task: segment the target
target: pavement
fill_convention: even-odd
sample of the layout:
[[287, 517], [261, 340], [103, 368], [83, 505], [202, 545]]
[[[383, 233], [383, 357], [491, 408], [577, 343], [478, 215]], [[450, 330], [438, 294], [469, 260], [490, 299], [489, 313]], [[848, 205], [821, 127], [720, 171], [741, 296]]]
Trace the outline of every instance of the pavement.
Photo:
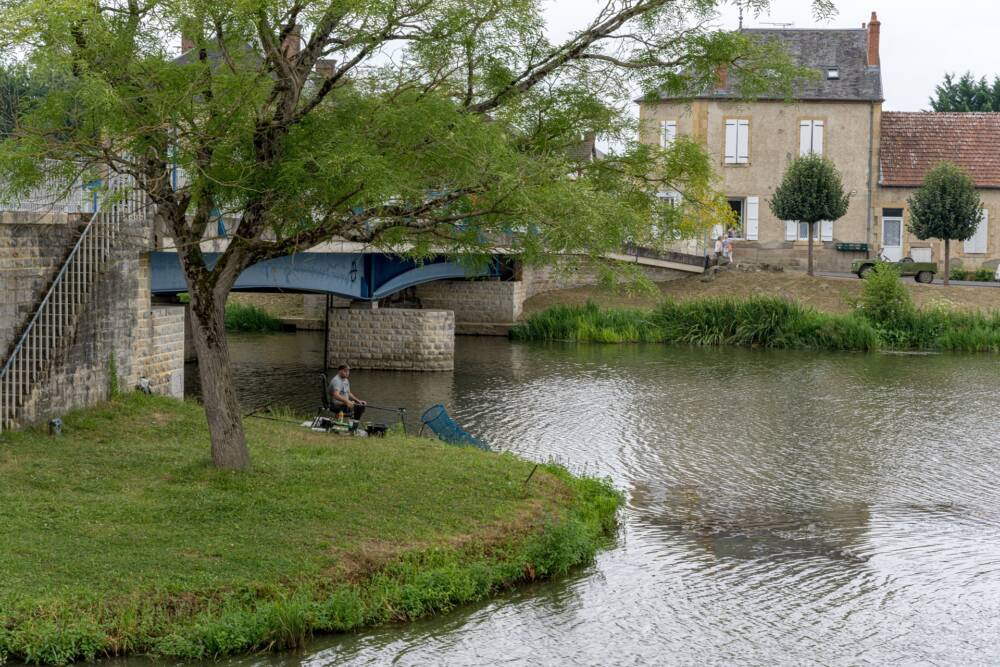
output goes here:
[[[962, 286], [992, 288], [1000, 288], [1000, 282], [984, 282], [961, 280], [949, 280], [949, 286]], [[858, 275], [848, 272], [816, 272], [816, 276], [831, 278], [837, 278], [858, 280]], [[936, 277], [931, 285], [936, 286], [943, 286], [943, 282], [941, 278]], [[914, 277], [904, 277], [903, 280], [908, 282], [915, 283]]]

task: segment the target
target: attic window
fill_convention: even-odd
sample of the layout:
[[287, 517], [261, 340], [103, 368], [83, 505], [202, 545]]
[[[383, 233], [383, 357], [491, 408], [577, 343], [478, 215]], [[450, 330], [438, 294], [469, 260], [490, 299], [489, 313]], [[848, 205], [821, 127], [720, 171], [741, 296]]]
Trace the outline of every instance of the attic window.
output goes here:
[[827, 68], [826, 72], [828, 80], [836, 80], [840, 78], [839, 73], [839, 68], [834, 67], [832, 68]]

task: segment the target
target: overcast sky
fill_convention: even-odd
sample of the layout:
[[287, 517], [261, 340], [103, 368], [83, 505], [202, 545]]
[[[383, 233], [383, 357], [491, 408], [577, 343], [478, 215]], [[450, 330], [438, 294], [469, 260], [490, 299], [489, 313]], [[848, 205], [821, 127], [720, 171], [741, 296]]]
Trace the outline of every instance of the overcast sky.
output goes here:
[[[813, 19], [810, 0], [773, 0], [771, 14], [745, 20], [745, 27], [772, 27], [765, 22], [792, 23], [794, 28], [860, 28], [862, 23], [868, 21], [872, 11], [877, 11], [881, 24], [881, 58], [886, 110], [914, 111], [929, 108], [928, 99], [946, 72], [964, 72], [969, 69], [978, 76], [986, 75], [991, 80], [1000, 70], [997, 33], [1000, 28], [1000, 0], [952, 0], [945, 2], [926, 0], [835, 0], [839, 13], [832, 21], [818, 23]], [[547, 0], [547, 11], [553, 34], [564, 34], [582, 26], [598, 4], [597, 0]], [[730, 28], [737, 27], [737, 11], [728, 6], [720, 18], [720, 26]]]

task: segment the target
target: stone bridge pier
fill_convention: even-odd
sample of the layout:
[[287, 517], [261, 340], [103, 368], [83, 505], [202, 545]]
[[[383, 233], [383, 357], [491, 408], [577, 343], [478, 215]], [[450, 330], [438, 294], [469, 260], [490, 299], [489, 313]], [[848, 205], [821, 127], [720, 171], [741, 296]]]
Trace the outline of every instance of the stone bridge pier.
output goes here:
[[344, 362], [355, 368], [418, 371], [450, 371], [454, 369], [455, 329], [454, 311], [395, 308], [379, 308], [376, 302], [353, 302], [349, 308], [330, 308], [327, 336], [327, 365], [334, 368]]

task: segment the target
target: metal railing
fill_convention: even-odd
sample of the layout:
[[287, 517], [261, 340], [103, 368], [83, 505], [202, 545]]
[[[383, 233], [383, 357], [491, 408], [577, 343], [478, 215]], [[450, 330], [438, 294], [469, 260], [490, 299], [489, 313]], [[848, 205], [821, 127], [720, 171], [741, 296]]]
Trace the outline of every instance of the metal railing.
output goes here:
[[67, 185], [65, 181], [55, 176], [49, 176], [28, 192], [0, 203], [0, 210], [25, 212], [41, 214], [50, 213], [93, 213], [98, 206], [100, 181], [98, 180], [88, 182], [79, 177], [71, 184]]
[[23, 408], [40, 381], [47, 377], [53, 361], [71, 340], [79, 317], [86, 306], [91, 289], [115, 250], [115, 243], [125, 223], [142, 214], [144, 200], [125, 178], [111, 181], [96, 210], [86, 225], [0, 371], [0, 431], [16, 427]]

